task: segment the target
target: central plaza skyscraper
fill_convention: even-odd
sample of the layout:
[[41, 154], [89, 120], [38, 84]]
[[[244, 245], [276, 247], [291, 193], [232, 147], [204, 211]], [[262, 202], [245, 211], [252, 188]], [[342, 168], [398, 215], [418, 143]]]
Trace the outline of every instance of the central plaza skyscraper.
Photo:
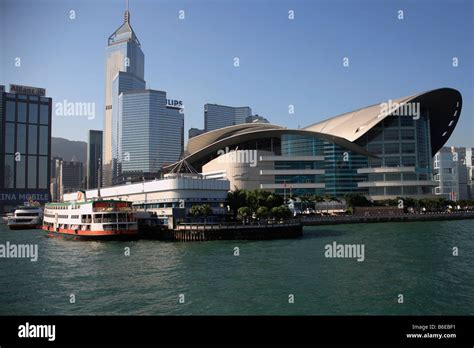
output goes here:
[[113, 110], [114, 93], [120, 93], [120, 91], [114, 89], [114, 80], [119, 72], [126, 72], [129, 80], [128, 89], [139, 89], [145, 87], [144, 74], [144, 55], [141, 49], [141, 45], [130, 24], [130, 13], [127, 8], [124, 15], [124, 22], [108, 39], [108, 45], [106, 49], [105, 94], [104, 136], [103, 140], [102, 177], [102, 182], [103, 186], [111, 186], [115, 164], [114, 163], [114, 151], [117, 147], [117, 144], [114, 145], [114, 132], [117, 132], [117, 119], [114, 126], [114, 114], [117, 110]]

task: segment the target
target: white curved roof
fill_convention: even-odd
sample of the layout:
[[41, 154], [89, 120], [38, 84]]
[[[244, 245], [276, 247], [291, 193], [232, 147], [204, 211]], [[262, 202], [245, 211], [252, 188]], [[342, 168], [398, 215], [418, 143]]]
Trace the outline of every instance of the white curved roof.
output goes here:
[[[334, 117], [324, 121], [313, 124], [304, 128], [304, 130], [329, 134], [347, 139], [353, 143], [377, 124], [407, 103], [420, 103], [421, 107], [430, 109], [430, 125], [432, 149], [433, 154], [441, 148], [447, 140], [454, 129], [460, 114], [462, 103], [462, 99], [461, 95], [457, 90], [449, 88], [442, 88], [401, 98], [391, 100], [392, 104], [399, 103], [398, 108], [391, 109], [391, 112], [383, 113], [382, 103], [360, 109]], [[389, 99], [383, 102], [388, 103]]]

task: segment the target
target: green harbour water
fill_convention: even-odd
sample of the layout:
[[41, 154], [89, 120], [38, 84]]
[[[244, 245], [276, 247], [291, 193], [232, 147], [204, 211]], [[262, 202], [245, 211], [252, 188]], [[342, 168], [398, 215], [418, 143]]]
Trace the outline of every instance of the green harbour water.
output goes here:
[[[42, 230], [9, 231], [5, 225], [0, 225], [0, 244], [38, 244], [38, 261], [32, 262], [28, 259], [0, 258], [0, 315], [474, 315], [474, 220], [447, 221], [361, 224], [305, 227], [305, 235], [299, 239], [264, 241], [221, 241], [178, 243], [144, 240], [129, 242], [95, 242], [73, 241], [47, 237]], [[361, 262], [348, 258], [325, 258], [325, 246], [334, 242], [344, 244], [364, 244], [365, 260]], [[458, 247], [459, 255], [453, 257], [453, 247]], [[403, 294], [404, 303], [398, 303], [398, 294]], [[294, 304], [288, 301], [290, 293], [294, 295]], [[125, 255], [125, 247], [130, 247], [130, 256]], [[239, 248], [240, 256], [234, 256], [235, 247]], [[184, 303], [179, 302], [180, 294], [184, 294]], [[70, 303], [72, 293], [76, 303]]]

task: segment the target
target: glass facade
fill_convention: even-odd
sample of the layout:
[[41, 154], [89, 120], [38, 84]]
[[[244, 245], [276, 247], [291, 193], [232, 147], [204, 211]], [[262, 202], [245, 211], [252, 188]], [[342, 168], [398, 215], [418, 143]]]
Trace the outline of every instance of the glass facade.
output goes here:
[[247, 117], [251, 116], [252, 112], [251, 107], [234, 107], [222, 105], [212, 104], [205, 104], [204, 109], [204, 116], [205, 130], [206, 132], [217, 129], [234, 125], [245, 123]]
[[0, 111], [2, 124], [3, 138], [1, 156], [2, 168], [0, 184], [0, 190], [7, 202], [0, 200], [0, 208], [3, 212], [3, 206], [8, 206], [22, 204], [30, 196], [34, 199], [41, 201], [47, 201], [49, 188], [49, 170], [48, 165], [50, 153], [51, 125], [51, 108], [52, 102], [50, 98], [46, 98], [17, 93], [3, 93], [0, 102], [1, 106]]
[[[283, 175], [275, 175], [275, 184], [286, 183], [289, 188], [294, 184], [319, 184], [324, 187], [315, 187], [291, 188], [291, 192], [296, 195], [314, 194], [321, 195], [328, 195], [340, 197], [348, 193], [363, 191], [357, 187], [357, 182], [363, 180], [364, 176], [357, 174], [357, 169], [362, 168], [367, 166], [367, 157], [352, 152], [336, 144], [317, 137], [292, 134], [283, 134], [281, 137], [281, 156], [322, 156], [323, 160], [307, 161], [275, 161], [274, 166], [275, 170], [301, 170], [301, 174]], [[322, 174], [305, 174], [303, 170], [322, 170]], [[284, 193], [284, 189], [277, 189], [277, 193]]]
[[120, 153], [117, 157], [119, 174], [136, 173], [156, 173], [164, 166], [178, 161], [183, 151], [184, 141], [184, 114], [178, 109], [166, 107], [166, 92], [151, 90], [142, 90], [133, 92], [126, 92], [120, 95], [118, 108], [119, 112], [118, 118], [120, 122], [117, 145]]
[[[385, 168], [381, 173], [368, 175], [366, 179], [368, 183], [377, 182], [377, 186], [365, 186], [368, 191], [369, 196], [379, 196], [383, 195], [396, 196], [430, 194], [432, 189], [426, 182], [419, 185], [412, 182], [431, 180], [432, 173], [429, 110], [422, 108], [419, 120], [406, 116], [388, 116], [355, 142], [379, 158], [368, 158], [368, 168]], [[383, 182], [391, 182], [391, 185], [384, 185]]]
[[102, 156], [102, 146], [103, 132], [98, 130], [89, 130], [88, 146], [87, 153], [87, 189], [92, 189], [97, 188], [99, 183], [98, 178], [98, 172], [100, 160]]

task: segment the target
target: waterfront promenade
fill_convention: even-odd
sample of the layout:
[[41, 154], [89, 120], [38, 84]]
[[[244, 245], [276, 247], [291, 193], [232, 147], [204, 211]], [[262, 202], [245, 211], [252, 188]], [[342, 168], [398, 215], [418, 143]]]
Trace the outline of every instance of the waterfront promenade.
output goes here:
[[451, 220], [474, 219], [474, 211], [468, 211], [466, 212], [438, 212], [416, 213], [389, 214], [357, 215], [331, 216], [314, 216], [301, 218], [301, 221], [304, 226], [323, 225], [348, 224], [357, 223], [370, 223], [393, 222], [433, 221]]

